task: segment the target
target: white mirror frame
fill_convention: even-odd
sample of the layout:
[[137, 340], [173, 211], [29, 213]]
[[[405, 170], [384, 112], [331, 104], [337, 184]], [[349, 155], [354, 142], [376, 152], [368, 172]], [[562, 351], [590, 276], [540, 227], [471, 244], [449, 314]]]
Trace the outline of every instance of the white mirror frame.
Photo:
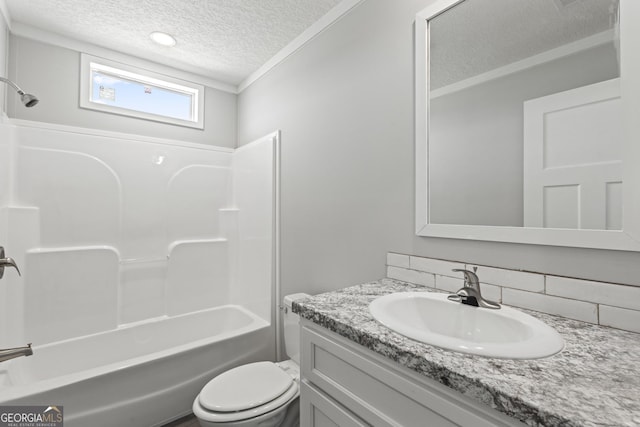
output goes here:
[[416, 213], [416, 232], [418, 236], [518, 243], [631, 251], [640, 251], [640, 24], [640, 0], [620, 0], [621, 88], [623, 116], [623, 183], [623, 231], [562, 229], [441, 224], [429, 223], [428, 170], [428, 114], [429, 90], [428, 73], [429, 19], [465, 0], [435, 0], [433, 4], [416, 15], [415, 30], [415, 97]]

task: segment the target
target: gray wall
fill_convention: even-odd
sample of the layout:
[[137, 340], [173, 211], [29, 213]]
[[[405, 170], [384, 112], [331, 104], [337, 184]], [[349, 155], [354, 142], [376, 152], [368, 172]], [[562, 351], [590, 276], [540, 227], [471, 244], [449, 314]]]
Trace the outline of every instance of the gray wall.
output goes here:
[[585, 278], [639, 285], [637, 274], [640, 269], [640, 253], [580, 249], [417, 237], [414, 231], [414, 98], [413, 24], [416, 13], [434, 0], [367, 0], [240, 94], [238, 101], [238, 137], [240, 146], [276, 129], [282, 129], [281, 209], [282, 213], [281, 277], [283, 294], [300, 291], [316, 293], [385, 276], [385, 255], [388, 251]]
[[205, 105], [204, 130], [190, 128], [112, 114], [103, 113], [79, 108], [79, 92], [80, 52], [43, 43], [18, 36], [11, 36], [10, 51], [10, 75], [26, 91], [38, 96], [40, 103], [34, 108], [25, 109], [13, 95], [9, 96], [8, 115], [14, 118], [74, 126], [122, 132], [227, 147], [235, 147], [236, 137], [236, 95], [211, 88], [205, 89]]

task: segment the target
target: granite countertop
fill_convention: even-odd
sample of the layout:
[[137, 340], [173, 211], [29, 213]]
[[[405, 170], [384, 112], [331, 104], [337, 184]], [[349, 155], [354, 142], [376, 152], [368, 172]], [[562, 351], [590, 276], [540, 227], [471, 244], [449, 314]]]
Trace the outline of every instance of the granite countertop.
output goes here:
[[640, 334], [609, 328], [527, 310], [521, 310], [539, 319], [556, 329], [566, 341], [564, 350], [550, 358], [531, 360], [512, 360], [480, 357], [449, 351], [418, 342], [393, 332], [375, 321], [368, 311], [369, 304], [377, 297], [396, 292], [433, 291], [424, 287], [389, 279], [376, 281], [318, 295], [293, 303], [293, 311], [323, 327], [455, 390], [468, 397], [533, 426], [640, 426]]

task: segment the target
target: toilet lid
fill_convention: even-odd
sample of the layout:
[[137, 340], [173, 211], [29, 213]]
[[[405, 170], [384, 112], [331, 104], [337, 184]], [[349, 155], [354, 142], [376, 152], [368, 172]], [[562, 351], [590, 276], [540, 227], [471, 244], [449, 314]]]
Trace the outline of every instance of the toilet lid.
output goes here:
[[234, 368], [221, 374], [207, 383], [200, 393], [199, 401], [202, 406], [210, 411], [225, 412], [245, 411], [265, 404], [277, 398], [291, 388], [294, 379], [272, 362], [257, 362]]

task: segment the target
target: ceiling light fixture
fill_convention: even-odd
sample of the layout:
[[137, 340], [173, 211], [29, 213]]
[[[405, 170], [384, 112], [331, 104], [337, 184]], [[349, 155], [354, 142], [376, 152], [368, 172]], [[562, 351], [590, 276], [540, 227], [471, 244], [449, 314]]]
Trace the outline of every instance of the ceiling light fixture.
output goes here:
[[157, 32], [152, 32], [149, 36], [151, 40], [160, 45], [168, 47], [172, 47], [176, 45], [176, 39], [168, 33], [161, 32], [155, 31]]

